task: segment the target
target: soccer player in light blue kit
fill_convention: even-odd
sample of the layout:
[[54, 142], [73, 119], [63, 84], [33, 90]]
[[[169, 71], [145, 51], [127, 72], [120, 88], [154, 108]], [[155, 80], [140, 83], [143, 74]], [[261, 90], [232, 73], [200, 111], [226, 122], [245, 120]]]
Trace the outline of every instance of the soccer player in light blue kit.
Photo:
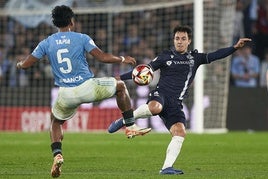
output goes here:
[[52, 108], [50, 136], [51, 140], [51, 147], [54, 159], [51, 171], [52, 177], [59, 177], [61, 173], [61, 167], [63, 163], [62, 148], [63, 133], [62, 126], [65, 121], [73, 117], [80, 104], [98, 101], [112, 97], [116, 94], [116, 98], [118, 106], [122, 112], [123, 117], [126, 122], [126, 133], [127, 137], [131, 138], [138, 135], [143, 135], [151, 131], [151, 128], [141, 128], [136, 125], [133, 116], [130, 99], [125, 83], [112, 77], [94, 78], [94, 74], [90, 70], [86, 58], [86, 53], [89, 53], [98, 60], [104, 63], [122, 63], [134, 65], [136, 64], [135, 59], [129, 56], [122, 56], [118, 57], [104, 52], [96, 46], [93, 40], [88, 35], [71, 31], [74, 26], [74, 13], [70, 7], [64, 5], [60, 6], [56, 6], [52, 11], [52, 23], [58, 28], [58, 32], [48, 37], [39, 43], [32, 53], [22, 60], [17, 63], [17, 67], [24, 69], [31, 67], [36, 62], [46, 56], [48, 57], [53, 73], [55, 80], [55, 85], [59, 86], [59, 92], [55, 103]]

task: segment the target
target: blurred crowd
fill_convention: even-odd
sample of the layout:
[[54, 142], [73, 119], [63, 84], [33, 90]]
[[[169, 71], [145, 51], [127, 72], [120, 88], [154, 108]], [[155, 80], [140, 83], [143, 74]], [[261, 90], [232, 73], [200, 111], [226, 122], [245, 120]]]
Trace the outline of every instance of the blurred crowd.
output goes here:
[[267, 82], [265, 77], [268, 66], [268, 0], [237, 0], [236, 11], [236, 15], [234, 21], [234, 30], [233, 41], [237, 41], [241, 37], [247, 37], [252, 38], [252, 42], [236, 52], [231, 62], [231, 85], [239, 87], [266, 87]]
[[[176, 25], [183, 24], [193, 25], [192, 19], [193, 15], [193, 7], [192, 4], [168, 8], [130, 12], [114, 13], [78, 14], [76, 17], [76, 27], [75, 31], [88, 34], [102, 50], [118, 55], [129, 55], [135, 57], [138, 64], [145, 63], [155, 58], [158, 53], [172, 45], [172, 30]], [[266, 71], [268, 64], [268, 0], [237, 0], [236, 13], [234, 20], [234, 31], [233, 42], [242, 37], [249, 37], [253, 39], [253, 43], [241, 50], [237, 51], [233, 57], [230, 75], [231, 85], [250, 87], [264, 86], [266, 82], [263, 76]], [[13, 87], [36, 86], [53, 86], [53, 77], [48, 60], [44, 59], [41, 63], [37, 63], [34, 67], [28, 70], [16, 70], [16, 61], [31, 53], [38, 43], [40, 41], [57, 30], [51, 24], [41, 23], [36, 27], [32, 28], [26, 27], [11, 17], [7, 16], [0, 16], [0, 86]], [[123, 72], [130, 70], [131, 66], [113, 65], [106, 65], [98, 63], [89, 55], [88, 60], [91, 65], [90, 67], [97, 77], [108, 76], [116, 76]], [[126, 1], [130, 4], [137, 1]], [[78, 5], [73, 2], [74, 9]]]
[[[116, 13], [77, 14], [75, 18], [75, 31], [88, 34], [103, 51], [119, 55], [127, 55], [135, 57], [138, 64], [142, 63], [146, 63], [150, 60], [154, 59], [157, 53], [170, 46], [173, 27], [178, 24], [183, 23], [184, 19], [179, 12], [184, 10], [181, 8], [188, 8], [186, 4], [185, 6], [175, 7], [153, 10]], [[28, 70], [20, 70], [16, 69], [16, 62], [31, 53], [38, 43], [49, 35], [58, 30], [50, 24], [41, 23], [36, 27], [30, 28], [23, 25], [9, 16], [0, 16], [0, 66], [1, 86], [12, 87], [37, 86], [53, 86], [53, 77], [48, 60], [44, 59]], [[101, 64], [89, 55], [87, 56], [90, 66], [96, 77], [109, 76], [116, 76], [133, 68], [128, 65], [111, 65]], [[78, 5], [73, 2], [73, 9]], [[192, 15], [192, 10], [188, 12]]]

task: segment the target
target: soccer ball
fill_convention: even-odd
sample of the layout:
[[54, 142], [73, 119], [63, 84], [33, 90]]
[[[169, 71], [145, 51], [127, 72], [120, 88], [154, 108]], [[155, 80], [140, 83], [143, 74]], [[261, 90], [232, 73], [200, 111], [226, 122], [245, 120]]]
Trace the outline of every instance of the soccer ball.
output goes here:
[[132, 78], [135, 83], [141, 86], [146, 85], [148, 85], [153, 79], [153, 71], [148, 65], [144, 64], [139, 64], [141, 65], [138, 65], [133, 69], [132, 74]]

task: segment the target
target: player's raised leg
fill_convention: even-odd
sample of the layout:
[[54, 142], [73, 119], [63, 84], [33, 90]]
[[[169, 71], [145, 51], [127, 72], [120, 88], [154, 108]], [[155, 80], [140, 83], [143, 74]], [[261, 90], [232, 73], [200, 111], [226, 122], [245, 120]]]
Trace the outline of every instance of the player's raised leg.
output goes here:
[[[143, 135], [151, 131], [151, 128], [141, 128], [135, 124], [135, 120], [134, 118], [133, 111], [131, 108], [131, 104], [129, 94], [123, 81], [117, 81], [117, 89], [116, 98], [118, 106], [123, 112], [124, 113], [122, 113], [126, 128], [125, 134], [126, 134], [128, 138], [132, 138], [136, 136]], [[119, 127], [121, 128], [120, 125]]]
[[[135, 120], [139, 118], [147, 118], [152, 116], [152, 114], [147, 104], [144, 104], [140, 106], [133, 112], [133, 116]], [[118, 119], [112, 122], [108, 128], [108, 132], [111, 133], [113, 133], [117, 131], [123, 127], [125, 126], [125, 122], [123, 118], [119, 118], [121, 119]]]
[[[128, 137], [129, 138], [133, 138], [135, 136], [140, 135], [144, 135], [152, 130], [150, 129], [152, 128], [141, 128], [136, 125], [133, 125], [133, 126], [126, 128], [126, 134]], [[109, 133], [113, 133], [117, 131], [123, 127], [125, 126], [123, 118], [119, 118], [121, 119], [118, 119], [112, 122], [109, 127], [108, 130]]]

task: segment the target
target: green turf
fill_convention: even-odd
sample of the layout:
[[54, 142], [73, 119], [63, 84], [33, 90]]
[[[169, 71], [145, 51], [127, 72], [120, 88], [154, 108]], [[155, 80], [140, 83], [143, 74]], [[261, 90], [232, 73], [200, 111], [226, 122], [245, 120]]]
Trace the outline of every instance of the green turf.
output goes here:
[[[63, 152], [65, 162], [62, 169], [63, 171], [60, 178], [80, 179], [87, 178], [120, 178], [124, 179], [137, 178], [147, 179], [148, 178], [205, 178], [247, 179], [256, 178], [268, 178], [268, 144], [267, 139], [268, 133], [262, 132], [251, 133], [241, 132], [232, 132], [227, 134], [188, 134], [183, 146], [180, 156], [174, 166], [183, 170], [186, 174], [179, 176], [160, 176], [158, 173], [163, 163], [166, 148], [170, 140], [169, 134], [161, 134], [151, 133], [145, 136], [132, 139], [128, 139], [121, 133], [113, 134], [97, 133], [65, 133], [65, 138], [63, 144]], [[50, 148], [49, 133], [0, 133], [0, 178], [50, 178], [50, 169], [52, 161], [52, 156]]]

